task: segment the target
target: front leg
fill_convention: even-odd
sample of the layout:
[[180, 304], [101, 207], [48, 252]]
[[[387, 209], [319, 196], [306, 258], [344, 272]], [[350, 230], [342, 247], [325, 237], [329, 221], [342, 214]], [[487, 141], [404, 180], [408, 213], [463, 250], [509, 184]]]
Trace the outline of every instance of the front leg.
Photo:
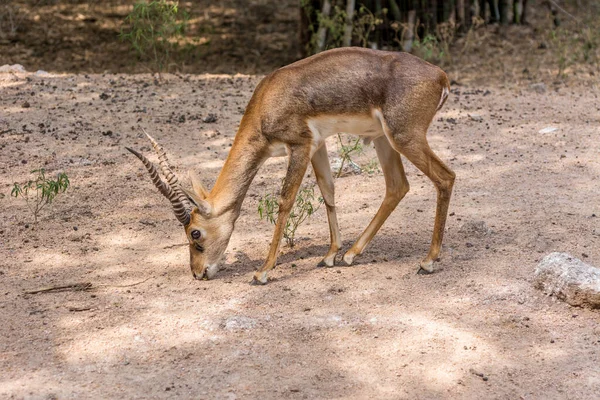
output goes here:
[[267, 284], [267, 272], [275, 266], [281, 242], [286, 224], [290, 213], [296, 198], [297, 193], [307, 168], [310, 158], [310, 146], [294, 145], [289, 148], [290, 152], [288, 168], [283, 186], [281, 192], [281, 196], [279, 204], [279, 210], [273, 237], [270, 247], [268, 256], [263, 266], [256, 271], [253, 278], [252, 284]]
[[326, 207], [330, 233], [330, 247], [328, 252], [318, 265], [330, 267], [334, 266], [334, 260], [342, 244], [341, 237], [338, 225], [334, 196], [334, 183], [325, 143], [314, 153], [311, 161], [315, 176]]

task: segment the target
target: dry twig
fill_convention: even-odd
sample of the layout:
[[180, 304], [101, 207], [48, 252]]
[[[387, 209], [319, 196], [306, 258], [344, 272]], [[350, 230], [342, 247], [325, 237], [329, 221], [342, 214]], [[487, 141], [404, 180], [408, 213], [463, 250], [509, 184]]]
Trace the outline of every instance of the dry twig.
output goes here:
[[92, 289], [92, 283], [88, 282], [83, 283], [77, 283], [65, 285], [54, 286], [46, 287], [29, 291], [25, 291], [26, 294], [33, 294], [51, 292], [74, 291], [83, 291]]
[[149, 277], [144, 280], [132, 284], [124, 285], [103, 285], [93, 286], [93, 284], [89, 282], [55, 286], [46, 287], [29, 291], [25, 291], [25, 294], [33, 294], [51, 292], [76, 291], [87, 291], [96, 289], [102, 287], [112, 287], [119, 288], [130, 287], [138, 285], [146, 282], [153, 277]]

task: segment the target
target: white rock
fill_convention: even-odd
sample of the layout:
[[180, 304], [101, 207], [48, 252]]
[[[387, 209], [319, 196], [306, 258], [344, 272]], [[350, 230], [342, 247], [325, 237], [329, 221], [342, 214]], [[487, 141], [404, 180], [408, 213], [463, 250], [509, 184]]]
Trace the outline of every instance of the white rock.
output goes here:
[[483, 117], [482, 116], [478, 114], [472, 113], [473, 114], [468, 114], [471, 120], [478, 122], [482, 122], [483, 121]]
[[548, 126], [550, 127], [546, 127], [538, 131], [538, 133], [543, 134], [551, 133], [556, 131], [559, 129], [556, 127]]
[[41, 70], [37, 70], [39, 71], [36, 71], [35, 75], [40, 76], [49, 76], [49, 73], [47, 71]]
[[221, 325], [225, 330], [235, 331], [236, 330], [244, 330], [251, 329], [255, 327], [257, 322], [254, 319], [243, 316], [233, 316], [225, 319]]
[[538, 93], [541, 94], [545, 93], [547, 89], [545, 83], [541, 82], [539, 83], [535, 83], [530, 85], [529, 88]]
[[0, 73], [22, 73], [26, 72], [25, 68], [21, 65], [19, 64], [9, 65], [8, 64], [0, 66]]
[[555, 296], [573, 306], [587, 306], [593, 308], [600, 308], [600, 269], [586, 263], [566, 253], [553, 252], [542, 259], [538, 265], [535, 272], [535, 286], [547, 294]]

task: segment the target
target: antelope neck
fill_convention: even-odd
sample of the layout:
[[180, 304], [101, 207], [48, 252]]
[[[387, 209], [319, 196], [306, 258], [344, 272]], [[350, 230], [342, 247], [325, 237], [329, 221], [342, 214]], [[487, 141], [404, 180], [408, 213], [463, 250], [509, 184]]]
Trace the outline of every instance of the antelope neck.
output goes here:
[[229, 154], [213, 188], [209, 194], [208, 199], [217, 215], [233, 210], [236, 220], [239, 215], [244, 198], [249, 187], [260, 167], [267, 157], [266, 157], [264, 149], [253, 146], [243, 139], [243, 135], [237, 134]]

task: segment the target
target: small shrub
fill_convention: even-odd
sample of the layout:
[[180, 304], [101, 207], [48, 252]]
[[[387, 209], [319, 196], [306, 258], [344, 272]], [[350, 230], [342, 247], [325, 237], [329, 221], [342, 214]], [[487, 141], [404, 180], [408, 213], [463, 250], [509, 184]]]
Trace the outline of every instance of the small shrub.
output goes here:
[[[296, 231], [301, 224], [310, 216], [315, 213], [323, 202], [323, 198], [315, 199], [314, 187], [305, 187], [300, 189], [296, 198], [284, 230], [284, 238], [290, 247], [294, 247], [294, 240]], [[277, 219], [279, 208], [278, 197], [273, 194], [266, 194], [259, 199], [258, 211], [260, 219], [265, 219], [274, 225]]]
[[348, 144], [344, 144], [340, 134], [338, 134], [339, 147], [339, 151], [341, 162], [339, 169], [336, 176], [338, 179], [342, 174], [344, 165], [349, 164], [355, 166], [359, 171], [363, 169], [355, 163], [352, 159], [353, 156], [361, 154], [363, 151], [363, 147], [361, 142], [361, 138], [357, 138]]
[[125, 19], [126, 27], [122, 28], [120, 38], [129, 42], [141, 58], [150, 60], [157, 72], [168, 71], [171, 55], [177, 44], [176, 39], [184, 34], [188, 18], [187, 12], [179, 10], [177, 1], [155, 0], [150, 2], [140, 1], [135, 4], [133, 10]]
[[37, 174], [36, 180], [30, 180], [26, 183], [22, 185], [15, 183], [11, 193], [15, 198], [20, 197], [24, 198], [28, 207], [34, 215], [34, 222], [37, 223], [39, 214], [44, 207], [52, 202], [57, 195], [66, 191], [70, 184], [68, 177], [65, 173], [59, 173], [55, 180], [45, 177], [45, 170], [42, 168], [31, 171], [33, 174]]
[[442, 46], [438, 40], [437, 37], [431, 34], [427, 34], [421, 39], [415, 39], [413, 43], [413, 52], [425, 60], [431, 62], [438, 62], [444, 58], [445, 54]]
[[361, 47], [369, 47], [370, 43], [370, 37], [373, 32], [375, 32], [375, 28], [383, 22], [382, 16], [377, 16], [371, 12], [368, 8], [363, 5], [361, 5], [358, 11], [355, 16], [355, 20], [353, 24], [353, 35], [357, 38], [359, 42]]
[[9, 0], [0, 0], [0, 38], [14, 38], [21, 27], [26, 14], [19, 5], [11, 4], [13, 2]]
[[379, 167], [379, 163], [378, 159], [371, 159], [369, 162], [361, 167], [361, 170], [365, 172], [369, 175], [373, 175], [379, 172], [380, 171]]

